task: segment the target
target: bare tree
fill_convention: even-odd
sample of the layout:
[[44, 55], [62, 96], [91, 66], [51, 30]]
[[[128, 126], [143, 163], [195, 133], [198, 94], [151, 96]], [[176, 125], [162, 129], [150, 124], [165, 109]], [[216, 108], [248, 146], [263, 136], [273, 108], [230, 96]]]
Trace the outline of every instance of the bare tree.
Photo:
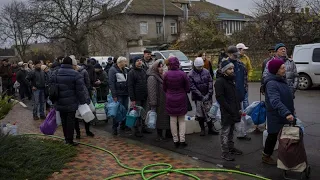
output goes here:
[[6, 6], [5, 5], [1, 12], [0, 23], [0, 36], [1, 40], [5, 43], [10, 43], [14, 44], [14, 47], [20, 57], [24, 61], [26, 61], [25, 56], [26, 58], [26, 52], [29, 43], [35, 36], [34, 30], [36, 22], [33, 17], [30, 16], [30, 9], [26, 3], [14, 1]]
[[51, 40], [63, 40], [65, 44], [66, 49], [69, 54], [82, 55], [87, 55], [87, 39], [88, 35], [95, 31], [105, 24], [105, 19], [100, 18], [102, 14], [105, 16], [109, 16], [112, 12], [111, 7], [113, 7], [117, 4], [117, 0], [46, 0], [30, 0], [31, 5], [37, 10], [34, 13], [35, 17], [39, 17], [39, 22], [37, 25], [37, 34]]

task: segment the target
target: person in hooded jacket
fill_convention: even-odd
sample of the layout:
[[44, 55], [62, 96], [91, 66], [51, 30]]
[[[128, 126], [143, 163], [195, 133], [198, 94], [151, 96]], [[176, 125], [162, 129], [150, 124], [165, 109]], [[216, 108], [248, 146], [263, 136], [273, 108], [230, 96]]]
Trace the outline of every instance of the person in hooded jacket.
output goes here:
[[276, 144], [278, 135], [280, 131], [285, 124], [289, 124], [290, 121], [294, 121], [294, 116], [295, 110], [294, 105], [293, 96], [290, 85], [288, 85], [286, 78], [286, 64], [282, 59], [278, 58], [274, 58], [273, 60], [269, 61], [268, 66], [268, 70], [269, 74], [265, 78], [265, 100], [267, 111], [267, 128], [268, 136], [265, 143], [265, 146], [262, 157], [262, 162], [271, 165], [275, 165], [278, 163], [270, 156], [272, 156], [274, 148]]
[[205, 127], [204, 123], [207, 122], [208, 128], [208, 134], [217, 134], [219, 133], [213, 131], [212, 126], [212, 121], [209, 120], [205, 114], [207, 113], [204, 107], [204, 104], [212, 105], [213, 87], [213, 81], [209, 71], [202, 66], [204, 66], [204, 62], [202, 58], [201, 57], [197, 57], [194, 62], [194, 68], [188, 75], [190, 83], [190, 88], [192, 96], [192, 100], [194, 100], [196, 105], [196, 119], [199, 123], [201, 130], [200, 136], [205, 136]]
[[96, 74], [96, 78], [94, 87], [96, 87], [97, 91], [97, 96], [98, 100], [105, 102], [107, 99], [107, 95], [110, 93], [106, 91], [109, 90], [108, 83], [108, 77], [105, 71], [103, 71], [102, 66], [98, 63], [94, 65], [95, 70]]
[[19, 92], [20, 96], [20, 98], [22, 101], [25, 97], [26, 95], [28, 98], [28, 100], [31, 100], [31, 94], [29, 90], [29, 84], [26, 78], [27, 74], [27, 72], [24, 67], [22, 62], [22, 64], [18, 64], [20, 69], [17, 73], [17, 80], [20, 84]]
[[236, 87], [234, 68], [234, 64], [228, 60], [226, 60], [221, 62], [220, 70], [222, 75], [218, 77], [214, 85], [215, 89], [217, 102], [220, 104], [221, 118], [221, 123], [222, 127], [220, 137], [222, 153], [221, 157], [227, 161], [234, 161], [234, 155], [239, 155], [244, 154], [239, 149], [234, 148], [234, 144], [233, 137], [234, 137], [235, 123], [241, 122], [241, 106], [239, 98]]
[[[129, 73], [128, 74], [128, 91], [131, 103], [131, 107], [140, 106], [146, 109], [147, 105], [148, 92], [147, 87], [147, 76], [146, 71], [143, 67], [143, 63], [142, 58], [136, 56], [133, 60], [133, 66]], [[142, 132], [148, 133], [147, 129], [146, 131], [145, 122], [145, 117], [146, 117], [145, 113], [140, 115], [142, 116], [141, 117], [136, 127], [135, 128], [135, 136], [139, 137], [143, 137]]]
[[[188, 111], [187, 105], [188, 103], [187, 94], [190, 90], [189, 80], [185, 72], [184, 72], [179, 69], [180, 63], [177, 57], [172, 57], [168, 59], [169, 63], [169, 70], [165, 73], [163, 81], [163, 89], [166, 94], [166, 110], [170, 118], [170, 125], [171, 131], [173, 138], [174, 143], [176, 147], [182, 146], [186, 148], [187, 144], [185, 141], [185, 130], [186, 132], [185, 116]], [[179, 124], [179, 137], [177, 130], [177, 121]]]
[[108, 75], [108, 73], [110, 69], [113, 65], [114, 63], [113, 62], [113, 58], [112, 57], [108, 57], [107, 64], [104, 69], [104, 70]]

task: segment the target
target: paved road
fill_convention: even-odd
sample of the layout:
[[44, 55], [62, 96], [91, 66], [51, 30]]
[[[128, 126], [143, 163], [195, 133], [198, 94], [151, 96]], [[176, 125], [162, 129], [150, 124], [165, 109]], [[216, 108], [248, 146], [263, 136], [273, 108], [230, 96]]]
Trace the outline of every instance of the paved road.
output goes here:
[[[235, 162], [226, 162], [220, 159], [220, 153], [221, 155], [219, 136], [209, 136], [201, 137], [197, 134], [187, 135], [186, 138], [189, 145], [186, 149], [176, 149], [171, 141], [158, 143], [154, 141], [156, 137], [155, 131], [152, 135], [147, 135], [142, 138], [137, 138], [130, 134], [120, 134], [120, 136], [129, 138], [147, 144], [173, 151], [192, 157], [201, 161], [209, 162], [214, 166], [218, 164], [231, 169], [238, 169], [255, 174], [259, 174], [272, 179], [282, 179], [282, 173], [279, 169], [261, 163], [261, 151], [263, 150], [262, 141], [262, 134], [249, 134], [253, 139], [249, 142], [235, 141], [236, 147], [244, 151], [244, 156], [238, 156]], [[312, 90], [304, 91], [298, 91], [296, 94], [295, 105], [297, 114], [304, 124], [306, 133], [304, 138], [308, 159], [312, 169], [311, 179], [320, 179], [320, 167], [320, 119], [319, 121], [320, 113], [320, 88], [313, 88]], [[249, 97], [250, 103], [259, 99], [259, 93], [260, 83], [251, 83], [249, 87]], [[103, 129], [111, 132], [111, 123], [107, 124], [102, 122], [93, 127], [99, 129]], [[187, 114], [189, 115], [194, 116], [194, 111]]]
[[[219, 136], [209, 136], [201, 137], [197, 134], [187, 135], [186, 139], [189, 145], [186, 149], [177, 149], [173, 147], [172, 141], [159, 143], [154, 141], [156, 134], [148, 135], [143, 138], [137, 138], [130, 134], [122, 133], [121, 136], [140, 141], [147, 144], [159, 147], [193, 157], [202, 161], [212, 163], [213, 166], [219, 164], [227, 168], [236, 169], [256, 174], [259, 174], [272, 179], [282, 179], [282, 172], [278, 169], [261, 163], [261, 151], [263, 150], [262, 141], [262, 134], [249, 134], [253, 139], [249, 142], [235, 141], [237, 147], [244, 151], [244, 155], [237, 157], [236, 162], [226, 162], [221, 160], [220, 155], [221, 154]], [[320, 121], [318, 117], [320, 117], [320, 88], [316, 88], [306, 91], [298, 91], [296, 94], [295, 105], [298, 117], [304, 122], [305, 126], [306, 134], [304, 138], [309, 161], [312, 167], [311, 179], [320, 179], [320, 174], [316, 173], [320, 171], [320, 154], [319, 156], [320, 148]], [[260, 83], [251, 83], [249, 87], [249, 97], [250, 103], [259, 99], [259, 93]], [[101, 123], [94, 128], [105, 129], [111, 132], [111, 123], [107, 124]], [[188, 115], [194, 115], [194, 112], [189, 112]]]

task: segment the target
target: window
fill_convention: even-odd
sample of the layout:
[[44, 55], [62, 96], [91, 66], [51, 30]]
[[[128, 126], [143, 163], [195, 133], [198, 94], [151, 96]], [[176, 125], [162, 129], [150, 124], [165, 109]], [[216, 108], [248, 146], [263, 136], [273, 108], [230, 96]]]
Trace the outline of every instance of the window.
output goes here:
[[172, 23], [170, 24], [171, 34], [177, 34], [177, 23]]
[[162, 22], [156, 22], [156, 33], [158, 34], [162, 34]]
[[315, 62], [320, 62], [320, 48], [315, 48], [313, 52], [312, 61]]
[[140, 22], [140, 34], [148, 34], [148, 23], [146, 22]]
[[158, 60], [159, 59], [163, 59], [163, 58], [160, 53], [155, 53], [156, 59]]

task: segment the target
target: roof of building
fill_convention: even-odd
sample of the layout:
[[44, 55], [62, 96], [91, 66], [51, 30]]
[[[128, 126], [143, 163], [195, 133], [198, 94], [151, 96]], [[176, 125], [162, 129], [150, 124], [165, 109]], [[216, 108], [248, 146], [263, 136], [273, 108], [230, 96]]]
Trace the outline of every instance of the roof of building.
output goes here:
[[11, 57], [15, 56], [15, 52], [14, 49], [1, 49], [0, 47], [0, 57]]
[[[163, 1], [161, 0], [126, 0], [122, 3], [118, 5], [121, 10], [122, 8], [121, 13], [131, 14], [150, 15], [163, 15]], [[171, 0], [164, 0], [165, 4], [165, 14], [169, 16], [183, 16], [183, 11], [172, 3]]]
[[245, 20], [253, 18], [253, 17], [250, 16], [224, 7], [218, 5], [205, 1], [191, 1], [190, 11], [190, 15], [202, 14], [205, 13], [215, 13], [217, 14], [217, 18], [223, 20]]

